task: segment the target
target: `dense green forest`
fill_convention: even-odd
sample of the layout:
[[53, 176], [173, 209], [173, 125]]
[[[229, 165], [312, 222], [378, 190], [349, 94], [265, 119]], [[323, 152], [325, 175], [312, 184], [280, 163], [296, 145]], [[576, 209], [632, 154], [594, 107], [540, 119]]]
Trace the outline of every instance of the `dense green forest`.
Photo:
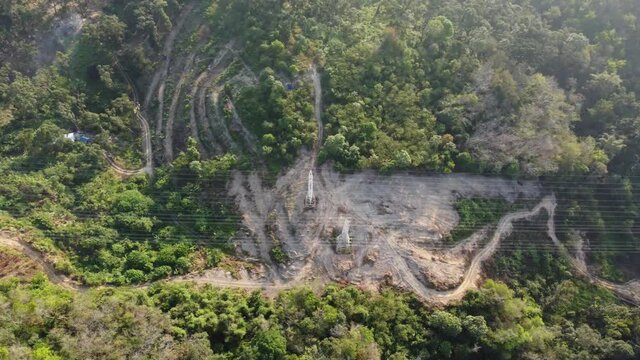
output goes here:
[[545, 235], [541, 232], [508, 238], [510, 243], [520, 243], [524, 249], [514, 254], [508, 250], [501, 253], [486, 268], [492, 276], [505, 282], [489, 280], [478, 291], [470, 291], [460, 303], [441, 309], [427, 307], [411, 295], [386, 288], [376, 295], [352, 287], [328, 286], [318, 294], [307, 288], [287, 289], [272, 300], [257, 292], [252, 293], [183, 284], [157, 283], [144, 290], [103, 289], [82, 293], [72, 293], [50, 283], [42, 275], [20, 281], [16, 279], [0, 281], [0, 358], [67, 359], [105, 358], [220, 359], [587, 359], [632, 359], [637, 357], [640, 338], [640, 310], [620, 304], [610, 293], [574, 278], [566, 259], [525, 245]]
[[[232, 169], [248, 170], [266, 165], [272, 175], [292, 163], [302, 149], [320, 141], [319, 160], [345, 172], [372, 168], [384, 173], [400, 170], [443, 173], [472, 172], [538, 180], [559, 199], [556, 224], [561, 240], [570, 246], [588, 240], [588, 261], [599, 275], [618, 282], [638, 277], [640, 182], [640, 7], [635, 0], [341, 0], [297, 1], [275, 0], [8, 0], [0, 3], [0, 230], [14, 231], [53, 261], [58, 270], [87, 285], [139, 284], [219, 266], [225, 267], [236, 252], [231, 240], [240, 230], [241, 216], [225, 191]], [[527, 247], [545, 237], [524, 225], [509, 238], [510, 244], [486, 268], [489, 278], [480, 290], [468, 293], [460, 303], [440, 310], [428, 307], [410, 295], [385, 287], [378, 295], [332, 284], [317, 294], [306, 288], [288, 290], [271, 300], [259, 294], [159, 282], [141, 290], [110, 288], [78, 293], [65, 290], [39, 275], [27, 280], [0, 280], [0, 359], [132, 358], [219, 359], [430, 359], [631, 359], [640, 357], [640, 313], [603, 290], [575, 278], [566, 259], [544, 247]], [[243, 62], [255, 75], [256, 83], [244, 86], [230, 84], [223, 89], [256, 139], [256, 153], [243, 149], [207, 157], [194, 139], [184, 136], [171, 163], [156, 157], [153, 177], [141, 173], [124, 179], [110, 168], [105, 156], [128, 169], [142, 166], [144, 151], [137, 103], [163, 58], [162, 47], [183, 8], [194, 4], [205, 28], [177, 39], [182, 52], [200, 47], [205, 54], [233, 41]], [[508, 206], [498, 201], [473, 199], [457, 203], [464, 230], [493, 223]], [[318, 140], [308, 68], [317, 65], [323, 82], [324, 137]], [[80, 131], [92, 138], [89, 144], [64, 140], [63, 134]]]
[[[640, 49], [634, 1], [572, 3], [563, 1], [473, 2], [371, 1], [342, 0], [335, 4], [328, 3], [221, 0], [212, 3], [207, 11], [216, 40], [241, 39], [246, 61], [261, 74], [260, 87], [241, 91], [241, 109], [261, 136], [265, 155], [271, 154], [273, 144], [287, 145], [277, 153], [289, 162], [295, 149], [309, 142], [310, 105], [296, 93], [283, 90], [281, 79], [295, 80], [314, 61], [321, 64], [328, 82], [324, 155], [343, 168], [372, 167], [382, 169], [422, 167], [436, 171], [473, 170], [541, 175], [559, 171], [576, 173], [613, 171], [627, 175], [634, 174], [636, 120], [640, 111], [635, 95]], [[29, 53], [37, 53], [35, 37], [23, 33], [48, 27], [37, 18], [49, 2], [34, 0], [33, 5], [3, 4], [3, 40], [5, 49], [20, 48], [28, 54], [15, 51], [3, 56], [3, 125], [10, 134], [28, 118], [36, 117], [44, 124], [49, 120], [64, 128], [77, 127], [121, 138], [131, 127], [132, 107], [120, 69], [136, 81], [143, 81], [152, 69], [162, 37], [171, 27], [171, 18], [181, 5], [175, 1], [110, 2], [82, 31], [76, 45], [51, 68], [45, 68], [32, 78], [34, 68], [28, 69]], [[39, 97], [35, 88], [46, 86], [48, 94]], [[41, 103], [56, 102], [43, 113]], [[532, 145], [525, 150], [513, 148], [523, 143]], [[65, 10], [71, 5], [48, 5]]]
[[[610, 160], [623, 163], [636, 138], [629, 131], [638, 115], [634, 79], [638, 77], [637, 10], [633, 1], [599, 2], [564, 2], [408, 1], [344, 1], [335, 3], [220, 1], [215, 5], [219, 29], [232, 29], [224, 33], [231, 37], [241, 37], [246, 43], [247, 58], [260, 68], [265, 67], [293, 76], [312, 60], [323, 64], [329, 85], [326, 113], [328, 134], [325, 144], [325, 155], [344, 168], [374, 167], [382, 169], [412, 167], [425, 167], [436, 171], [469, 170], [521, 173], [539, 175], [560, 170], [581, 173], [588, 171], [603, 172]], [[522, 142], [531, 146], [516, 149]]]

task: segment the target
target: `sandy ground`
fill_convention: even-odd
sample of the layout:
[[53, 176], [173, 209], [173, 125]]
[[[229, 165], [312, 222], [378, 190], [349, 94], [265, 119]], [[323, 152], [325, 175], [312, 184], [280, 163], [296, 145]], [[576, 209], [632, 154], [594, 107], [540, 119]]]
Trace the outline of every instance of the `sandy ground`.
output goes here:
[[[244, 252], [261, 259], [268, 265], [272, 278], [283, 282], [306, 278], [322, 278], [359, 284], [380, 282], [394, 272], [399, 280], [409, 277], [441, 290], [451, 289], [461, 283], [470, 258], [477, 249], [480, 241], [487, 232], [483, 229], [462, 244], [452, 249], [444, 246], [442, 238], [458, 224], [458, 216], [454, 208], [455, 199], [469, 197], [502, 198], [513, 201], [519, 198], [536, 199], [541, 197], [539, 185], [532, 182], [518, 182], [504, 179], [470, 175], [445, 175], [421, 176], [402, 173], [386, 176], [370, 171], [347, 175], [337, 173], [328, 165], [315, 168], [316, 154], [321, 142], [322, 130], [322, 90], [317, 67], [311, 66], [310, 77], [314, 84], [315, 115], [320, 135], [311, 152], [303, 152], [295, 164], [279, 177], [274, 187], [266, 188], [257, 174], [235, 173], [228, 192], [235, 197], [246, 228], [251, 236], [242, 235], [237, 241]], [[350, 222], [351, 254], [336, 254], [335, 239], [346, 219]], [[310, 210], [304, 203], [309, 169], [315, 172], [314, 188], [317, 199], [315, 206]], [[286, 265], [275, 265], [268, 256], [270, 249], [279, 244], [283, 247], [291, 261]], [[277, 245], [266, 233], [267, 217], [276, 214], [277, 232]]]
[[[246, 226], [257, 239], [261, 251], [250, 254], [263, 259], [271, 247], [264, 230], [268, 214], [275, 210], [278, 216], [279, 239], [292, 260], [289, 266], [278, 266], [280, 274], [286, 280], [308, 275], [300, 271], [309, 260], [313, 262], [314, 276], [325, 276], [330, 279], [360, 283], [365, 279], [381, 279], [394, 271], [394, 265], [408, 268], [422, 280], [441, 289], [452, 288], [461, 282], [470, 255], [474, 252], [486, 228], [460, 245], [450, 249], [443, 244], [442, 236], [452, 230], [458, 223], [458, 216], [454, 208], [455, 199], [462, 197], [504, 198], [513, 201], [519, 198], [535, 199], [541, 197], [538, 184], [477, 176], [463, 175], [420, 176], [405, 174], [383, 176], [371, 171], [350, 175], [340, 175], [326, 165], [316, 170], [315, 192], [318, 198], [315, 209], [305, 208], [308, 167], [301, 159], [296, 165], [280, 178], [273, 189], [263, 188], [257, 175], [236, 173], [230, 187], [230, 194], [235, 195]], [[352, 253], [348, 255], [337, 255], [333, 241], [346, 219], [350, 222], [350, 235], [352, 243]]]
[[[280, 176], [273, 187], [265, 187], [257, 173], [235, 173], [229, 187], [229, 194], [235, 197], [247, 232], [236, 239], [241, 252], [263, 260], [268, 270], [268, 277], [275, 282], [295, 283], [313, 279], [348, 282], [371, 288], [390, 279], [398, 286], [412, 289], [427, 298], [438, 294], [433, 291], [455, 289], [461, 285], [468, 287], [466, 275], [476, 278], [477, 266], [470, 259], [477, 251], [488, 230], [482, 229], [458, 246], [451, 248], [443, 246], [443, 235], [449, 233], [457, 224], [459, 219], [454, 207], [455, 199], [469, 197], [502, 198], [513, 201], [519, 198], [538, 199], [542, 196], [538, 184], [472, 175], [445, 175], [421, 176], [402, 173], [386, 176], [370, 171], [347, 175], [336, 173], [328, 164], [317, 168], [315, 162], [322, 135], [322, 90], [317, 67], [311, 66], [310, 77], [314, 84], [315, 115], [320, 136], [311, 151], [303, 151], [297, 162]], [[351, 253], [338, 255], [334, 241], [346, 219], [350, 222]], [[313, 208], [304, 205], [309, 169], [315, 172], [314, 188], [317, 199]], [[268, 253], [277, 244], [284, 249], [290, 260], [286, 265], [274, 264]], [[276, 244], [267, 232], [267, 225], [275, 214], [277, 227]]]

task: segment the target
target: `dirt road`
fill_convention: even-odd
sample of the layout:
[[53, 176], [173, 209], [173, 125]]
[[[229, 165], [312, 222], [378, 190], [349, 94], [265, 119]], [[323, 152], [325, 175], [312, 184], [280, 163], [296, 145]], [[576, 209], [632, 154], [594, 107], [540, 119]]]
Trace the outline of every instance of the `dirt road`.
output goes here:
[[[117, 164], [111, 155], [105, 151], [101, 153], [114, 171], [123, 176], [130, 176], [143, 173], [153, 175], [153, 162], [151, 143], [151, 133], [147, 119], [136, 110], [136, 117], [140, 123], [140, 127], [142, 131], [142, 151], [144, 152], [145, 166], [138, 169], [126, 169]], [[136, 109], [139, 109], [139, 104], [136, 99]]]
[[[56, 271], [51, 262], [47, 260], [43, 254], [33, 248], [14, 233], [3, 231], [0, 234], [0, 244], [19, 251], [37, 263], [42, 267], [50, 281], [67, 289], [77, 291], [86, 291], [94, 287], [81, 284], [71, 279], [67, 276]], [[267, 282], [263, 280], [238, 280], [220, 273], [205, 273], [203, 274], [189, 274], [170, 278], [166, 281], [177, 282], [211, 283], [218, 286], [247, 289], [252, 290], [256, 289], [275, 290], [284, 289], [293, 285], [288, 284], [278, 285]], [[132, 286], [134, 288], [144, 288], [149, 287], [150, 283]], [[108, 288], [113, 286], [100, 286], [94, 288]]]
[[190, 120], [189, 124], [192, 138], [195, 139], [198, 145], [200, 152], [203, 157], [207, 158], [209, 157], [207, 148], [203, 144], [201, 138], [200, 140], [198, 125], [198, 115], [196, 112], [195, 99], [197, 98], [197, 94], [201, 86], [201, 84], [208, 76], [208, 69], [199, 75], [193, 83], [189, 98], [189, 120]]
[[50, 262], [46, 260], [42, 253], [38, 252], [25, 242], [21, 240], [18, 235], [3, 231], [0, 234], [0, 244], [20, 251], [39, 264], [40, 264], [50, 281], [67, 289], [80, 291], [88, 288], [72, 280], [66, 276], [58, 273]]
[[104, 158], [112, 169], [114, 171], [118, 174], [122, 176], [126, 177], [138, 174], [145, 172], [145, 167], [137, 169], [126, 169], [120, 166], [113, 160], [112, 156], [105, 151], [103, 151], [103, 156]]
[[[443, 255], [432, 251], [429, 247], [442, 246], [442, 234], [448, 233], [459, 221], [453, 205], [458, 197], [500, 198], [514, 201], [519, 198], [539, 199], [538, 184], [463, 174], [452, 175], [422, 176], [398, 173], [386, 177], [370, 170], [348, 175], [336, 173], [327, 165], [317, 166], [316, 159], [324, 137], [322, 117], [322, 85], [315, 63], [310, 71], [314, 90], [314, 116], [317, 123], [317, 139], [310, 151], [304, 148], [298, 160], [280, 176], [272, 187], [265, 185], [257, 172], [247, 174], [236, 171], [229, 186], [229, 194], [236, 197], [238, 208], [253, 244], [248, 245], [248, 239], [238, 239], [249, 256], [261, 259], [268, 273], [267, 277], [234, 279], [214, 269], [204, 273], [173, 277], [166, 281], [188, 281], [237, 288], [276, 291], [306, 283], [311, 277], [322, 283], [338, 280], [359, 284], [378, 283], [390, 273], [396, 285], [410, 289], [426, 300], [445, 304], [459, 299], [470, 289], [475, 287], [480, 277], [483, 263], [494, 255], [502, 239], [509, 234], [515, 221], [530, 219], [544, 210], [548, 213], [547, 231], [550, 238], [562, 254], [570, 259], [576, 271], [595, 284], [609, 289], [628, 301], [640, 304], [640, 282], [635, 281], [624, 284], [613, 284], [589, 273], [583, 256], [573, 257], [556, 237], [554, 219], [556, 197], [546, 196], [533, 209], [514, 212], [503, 216], [486, 246], [475, 252], [466, 265], [464, 252], [472, 253], [478, 245], [464, 244]], [[205, 130], [207, 140], [218, 140], [215, 149], [237, 150], [218, 106], [219, 89], [214, 81], [226, 68], [232, 48], [227, 46], [196, 80], [190, 92], [190, 124], [193, 137], [199, 140], [198, 120]], [[176, 36], [194, 7], [192, 1], [183, 10], [176, 25], [166, 39], [163, 50], [164, 64], [154, 75], [145, 99], [143, 111], [135, 111], [141, 125], [146, 165], [142, 169], [122, 169], [105, 151], [104, 156], [114, 170], [124, 176], [153, 171], [151, 135], [148, 122], [142, 113], [147, 113], [155, 88], [158, 96], [157, 133], [163, 133], [164, 86]], [[0, 243], [19, 250], [43, 266], [51, 281], [71, 289], [82, 291], [89, 289], [58, 273], [45, 257], [20, 238], [6, 232], [0, 232]], [[173, 158], [173, 121], [180, 102], [182, 87], [187, 83], [197, 50], [187, 57], [174, 92], [164, 133], [164, 151], [167, 162]], [[331, 240], [346, 218], [351, 222], [352, 253], [337, 255]], [[459, 281], [441, 291], [429, 287], [433, 274], [455, 274], [460, 273]], [[304, 206], [305, 188], [310, 167], [316, 173], [314, 184], [318, 198], [313, 209]], [[268, 255], [275, 242], [282, 247], [291, 260], [288, 265], [276, 265]], [[239, 128], [244, 139], [250, 146], [255, 142], [230, 103], [233, 114], [232, 124]], [[213, 121], [207, 121], [207, 85], [201, 86], [201, 82], [212, 83]], [[267, 221], [277, 229], [276, 240], [265, 232]], [[124, 74], [131, 85], [137, 109], [139, 102], [133, 83]], [[468, 243], [479, 244], [481, 240], [476, 236]]]
[[[151, 100], [155, 90], [162, 79], [162, 85], [157, 94], [159, 98], [164, 92], [164, 81], [167, 77], [172, 54], [176, 37], [182, 28], [187, 17], [193, 9], [195, 1], [191, 1], [185, 5], [172, 29], [166, 38], [163, 46], [162, 53], [163, 60], [162, 65], [158, 71], [154, 74], [147, 90], [143, 107], [144, 113], [148, 112]], [[156, 130], [161, 128], [161, 124], [157, 124]]]
[[151, 175], [153, 174], [153, 169], [152, 148], [150, 128], [147, 120], [141, 112], [139, 98], [134, 83], [122, 68], [118, 62], [116, 65], [132, 90], [132, 94], [135, 105], [135, 115], [140, 125], [142, 134], [142, 144], [145, 166], [138, 169], [126, 169], [119, 166], [107, 152], [103, 152], [104, 157], [115, 172], [123, 176], [129, 176], [141, 173], [145, 173]]
[[[239, 150], [231, 136], [218, 107], [219, 92], [221, 87], [218, 83], [220, 77], [235, 60], [234, 42], [229, 42], [218, 52], [206, 71], [201, 74], [204, 80], [204, 85], [196, 89], [197, 85], [193, 88], [191, 99], [191, 110], [194, 116], [192, 122], [196, 133], [192, 133], [201, 145], [202, 148], [206, 148], [205, 143], [211, 148], [216, 155], [222, 155], [225, 151], [238, 152]], [[212, 111], [207, 111], [207, 94], [211, 94]]]
[[[475, 255], [465, 273], [464, 279], [459, 286], [452, 290], [446, 291], [439, 291], [428, 288], [417, 279], [408, 269], [403, 266], [397, 267], [398, 275], [419, 296], [428, 301], [445, 304], [458, 300], [470, 289], [475, 288], [480, 276], [482, 263], [491, 257], [496, 251], [501, 240], [510, 233], [514, 222], [532, 218], [544, 210], [548, 213], [549, 219], [547, 223], [549, 236], [563, 254], [571, 259], [575, 269], [595, 284], [605, 287], [630, 303], [640, 304], [640, 284], [637, 280], [624, 284], [614, 284], [582, 271], [583, 265], [569, 254], [557, 238], [553, 220], [556, 204], [555, 196], [547, 196], [531, 210], [514, 212], [506, 215], [501, 219], [489, 243]], [[305, 278], [297, 277], [291, 281], [274, 283], [267, 279], [235, 279], [211, 272], [207, 274], [190, 274], [171, 278], [166, 281], [205, 283], [220, 286], [247, 289], [262, 289], [270, 291], [277, 291], [305, 283]], [[7, 232], [0, 232], [0, 244], [19, 250], [35, 261], [41, 264], [50, 280], [66, 288], [81, 291], [88, 290], [87, 286], [81, 285], [65, 276], [58, 273], [42, 254], [37, 251], [14, 234]], [[391, 261], [398, 265], [397, 259]], [[146, 284], [135, 287], [145, 287]]]
[[552, 241], [563, 255], [570, 260], [575, 270], [587, 279], [593, 284], [609, 289], [628, 302], [636, 305], [640, 305], [640, 279], [632, 280], [624, 284], [617, 284], [598, 277], [590, 273], [586, 261], [586, 257], [582, 247], [582, 239], [579, 243], [576, 256], [572, 256], [566, 247], [558, 240], [555, 228], [554, 216], [556, 203], [553, 197], [553, 206], [548, 208], [549, 216], [547, 223], [547, 232]]
[[[206, 92], [210, 85], [216, 82], [218, 78], [224, 71], [228, 65], [229, 61], [228, 57], [229, 49], [229, 45], [226, 45], [216, 56], [212, 62], [208, 65], [207, 69], [200, 74], [192, 85], [189, 101], [190, 124], [191, 136], [198, 143], [201, 153], [205, 158], [209, 158], [209, 148], [213, 148], [214, 153], [219, 155], [223, 152], [222, 147], [216, 142], [206, 117], [206, 105], [205, 100]], [[196, 100], [201, 99], [201, 100], [196, 107]], [[204, 86], [200, 85], [204, 82]]]
[[314, 146], [313, 152], [314, 156], [312, 162], [314, 166], [315, 164], [317, 154], [322, 144], [324, 132], [324, 126], [322, 120], [322, 90], [321, 81], [317, 69], [315, 62], [311, 68], [311, 75], [314, 87], [314, 114], [317, 124], [318, 131], [317, 136], [317, 140]]
[[436, 299], [445, 303], [462, 298], [469, 289], [475, 288], [480, 276], [482, 263], [492, 257], [496, 251], [500, 241], [512, 231], [513, 223], [520, 220], [529, 219], [539, 214], [544, 209], [549, 214], [550, 224], [553, 224], [553, 212], [557, 203], [553, 196], [547, 196], [533, 209], [529, 211], [521, 211], [505, 215], [501, 218], [495, 231], [490, 241], [472, 260], [466, 272], [462, 282], [457, 288], [437, 295]]
[[164, 161], [168, 163], [172, 162], [174, 158], [173, 145], [174, 123], [179, 103], [181, 99], [182, 89], [190, 74], [197, 54], [201, 50], [202, 43], [200, 43], [188, 57], [175, 87], [172, 99], [164, 132]]

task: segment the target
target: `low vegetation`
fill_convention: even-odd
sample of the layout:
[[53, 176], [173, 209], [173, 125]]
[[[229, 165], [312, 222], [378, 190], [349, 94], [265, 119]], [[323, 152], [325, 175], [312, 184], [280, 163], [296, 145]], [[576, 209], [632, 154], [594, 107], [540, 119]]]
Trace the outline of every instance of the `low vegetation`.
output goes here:
[[576, 183], [572, 177], [550, 180], [549, 187], [553, 188], [558, 195], [560, 202], [557, 227], [561, 230], [560, 235], [564, 242], [575, 246], [581, 241], [584, 247], [597, 249], [597, 251], [588, 252], [589, 262], [595, 265], [594, 270], [602, 276], [611, 280], [621, 282], [630, 280], [640, 275], [637, 257], [640, 242], [637, 225], [640, 220], [638, 210], [640, 203], [640, 184], [635, 177], [612, 176], [607, 178], [591, 177]]
[[450, 233], [448, 238], [450, 241], [457, 242], [466, 238], [486, 225], [494, 224], [503, 216], [511, 210], [515, 205], [509, 203], [503, 199], [464, 198], [458, 200], [455, 204], [455, 208], [460, 218], [458, 224]]
[[[84, 293], [71, 293], [51, 284], [40, 275], [28, 281], [0, 280], [0, 328], [0, 358], [80, 359], [137, 357], [171, 359], [216, 359], [229, 358], [252, 359], [393, 359], [426, 358], [448, 359], [493, 358], [633, 359], [637, 354], [636, 342], [640, 334], [640, 314], [637, 309], [618, 304], [611, 294], [567, 277], [551, 278], [546, 276], [562, 269], [563, 262], [547, 259], [548, 269], [543, 274], [527, 271], [535, 267], [517, 268], [523, 275], [509, 280], [515, 288], [489, 279], [480, 290], [469, 292], [459, 304], [443, 309], [430, 309], [409, 295], [386, 289], [379, 294], [371, 294], [352, 287], [327, 286], [319, 295], [305, 288], [283, 291], [275, 300], [266, 299], [257, 292], [247, 293], [227, 289], [158, 283], [146, 290], [95, 290]], [[498, 273], [510, 269], [497, 260]], [[532, 281], [544, 286], [534, 288]]]
[[[65, 270], [88, 284], [126, 284], [158, 279], [174, 274], [182, 274], [193, 270], [199, 258], [216, 259], [221, 256], [211, 253], [230, 250], [228, 239], [235, 233], [237, 221], [230, 205], [220, 199], [220, 188], [225, 184], [228, 171], [237, 162], [232, 155], [209, 160], [201, 160], [195, 145], [192, 141], [187, 152], [179, 155], [171, 167], [159, 169], [152, 181], [142, 176], [134, 177], [124, 181], [113, 173], [104, 170], [104, 164], [95, 145], [61, 144], [70, 148], [66, 154], [52, 153], [51, 163], [42, 163], [39, 170], [25, 170], [18, 167], [31, 159], [26, 156], [0, 162], [1, 167], [14, 170], [0, 185], [0, 210], [8, 213], [2, 221], [5, 226], [35, 233], [41, 243], [49, 242], [68, 253], [72, 263]], [[207, 267], [216, 265], [217, 260], [208, 262]], [[65, 169], [76, 169], [75, 173], [66, 173]]]
[[6, 278], [10, 277], [17, 278], [29, 278], [42, 270], [39, 265], [17, 250], [1, 246], [0, 247], [0, 278]]

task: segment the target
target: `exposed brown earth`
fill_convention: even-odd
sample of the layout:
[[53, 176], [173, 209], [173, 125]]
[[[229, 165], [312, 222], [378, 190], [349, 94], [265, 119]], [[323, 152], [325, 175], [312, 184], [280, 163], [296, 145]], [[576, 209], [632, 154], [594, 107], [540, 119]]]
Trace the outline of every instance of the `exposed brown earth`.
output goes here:
[[14, 249], [5, 247], [0, 247], [0, 279], [8, 277], [21, 278], [29, 278], [39, 272], [43, 272], [41, 265], [35, 261], [31, 260], [20, 252]]

